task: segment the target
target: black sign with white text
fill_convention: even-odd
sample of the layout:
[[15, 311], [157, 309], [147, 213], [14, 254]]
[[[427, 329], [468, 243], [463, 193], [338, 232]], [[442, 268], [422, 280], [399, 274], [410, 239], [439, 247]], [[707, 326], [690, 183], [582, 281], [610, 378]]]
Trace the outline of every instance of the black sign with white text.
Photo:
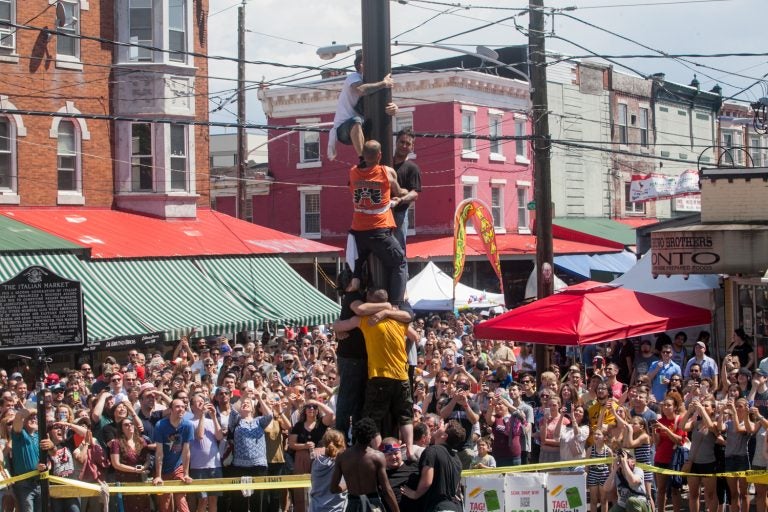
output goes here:
[[0, 350], [19, 349], [37, 347], [83, 347], [86, 337], [83, 313], [83, 303], [81, 283], [63, 278], [47, 268], [40, 266], [31, 266], [10, 280], [0, 284]]

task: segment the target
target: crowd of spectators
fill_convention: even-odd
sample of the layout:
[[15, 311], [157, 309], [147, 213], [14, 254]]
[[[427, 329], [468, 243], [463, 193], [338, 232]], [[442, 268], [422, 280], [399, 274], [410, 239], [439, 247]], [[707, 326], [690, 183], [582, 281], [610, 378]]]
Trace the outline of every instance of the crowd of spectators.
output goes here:
[[[690, 512], [700, 511], [700, 495], [709, 511], [727, 499], [732, 511], [749, 512], [751, 497], [744, 478], [717, 479], [713, 472], [766, 468], [765, 434], [768, 424], [768, 359], [756, 363], [749, 336], [738, 328], [719, 363], [708, 353], [714, 344], [706, 331], [689, 344], [685, 332], [618, 341], [578, 349], [547, 346], [550, 367], [537, 368], [532, 344], [475, 339], [472, 328], [495, 312], [414, 317], [408, 332], [410, 419], [397, 412], [375, 421], [380, 433], [371, 443], [385, 461], [388, 480], [400, 510], [431, 510], [430, 493], [440, 482], [420, 490], [425, 472], [434, 474], [435, 455], [427, 449], [460, 432], [463, 437], [449, 447], [462, 469], [513, 466], [543, 462], [574, 461], [570, 469], [584, 472], [590, 492], [590, 511], [607, 510], [609, 502], [629, 510], [640, 506], [631, 496], [645, 495], [654, 509], [663, 511], [669, 499], [676, 512], [681, 508], [681, 481], [666, 475], [639, 470], [633, 461], [673, 469], [679, 448], [687, 449], [694, 476], [687, 479]], [[131, 350], [119, 357], [109, 355], [95, 367], [87, 362], [47, 374], [44, 388], [36, 393], [32, 371], [23, 364], [0, 370], [0, 452], [5, 475], [47, 469], [55, 475], [93, 482], [182, 481], [222, 477], [248, 478], [268, 475], [311, 474], [312, 489], [193, 493], [153, 496], [132, 494], [110, 499], [125, 511], [266, 511], [345, 510], [345, 497], [329, 488], [337, 456], [351, 443], [352, 426], [362, 415], [362, 407], [347, 409], [349, 417], [337, 416], [339, 397], [352, 392], [363, 401], [363, 391], [345, 384], [338, 346], [350, 333], [334, 333], [330, 325], [253, 337], [182, 338], [170, 352]], [[39, 479], [22, 480], [3, 491], [3, 510], [41, 511]], [[101, 498], [51, 498], [53, 511], [79, 512], [101, 508]], [[37, 400], [43, 400], [49, 435], [38, 438]], [[766, 512], [766, 484], [754, 489], [755, 512]], [[615, 465], [582, 465], [584, 459], [618, 455]], [[38, 465], [38, 448], [48, 451], [48, 462]]]

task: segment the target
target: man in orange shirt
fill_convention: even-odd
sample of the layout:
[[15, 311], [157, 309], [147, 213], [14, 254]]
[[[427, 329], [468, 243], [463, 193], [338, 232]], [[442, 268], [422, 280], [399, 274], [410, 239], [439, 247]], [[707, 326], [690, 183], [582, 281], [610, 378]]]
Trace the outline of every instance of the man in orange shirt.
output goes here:
[[362, 265], [372, 253], [379, 259], [387, 272], [388, 280], [387, 286], [389, 301], [392, 305], [398, 305], [402, 302], [407, 282], [407, 267], [403, 249], [394, 235], [396, 226], [391, 208], [399, 204], [401, 197], [407, 193], [399, 187], [394, 169], [380, 164], [381, 156], [381, 146], [379, 142], [372, 140], [365, 143], [363, 150], [363, 157], [366, 163], [365, 167], [356, 166], [351, 169], [349, 181], [353, 199], [353, 215], [350, 233], [354, 236], [358, 254], [355, 262], [354, 277], [347, 291], [354, 291], [360, 289], [360, 278], [362, 274]]

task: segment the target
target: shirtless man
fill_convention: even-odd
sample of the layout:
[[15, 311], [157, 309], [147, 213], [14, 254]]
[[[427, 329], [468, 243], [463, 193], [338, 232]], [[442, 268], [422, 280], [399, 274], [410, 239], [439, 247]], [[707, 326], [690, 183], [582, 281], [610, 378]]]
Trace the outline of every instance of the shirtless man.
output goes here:
[[399, 512], [399, 508], [393, 491], [390, 486], [386, 472], [386, 461], [384, 455], [370, 446], [371, 441], [379, 435], [375, 422], [369, 418], [362, 418], [353, 427], [353, 436], [355, 443], [337, 457], [335, 468], [330, 487], [331, 492], [340, 494], [343, 490], [340, 485], [341, 478], [344, 477], [348, 493], [348, 497], [345, 512], [361, 512], [374, 507], [383, 508], [381, 494], [390, 512]]

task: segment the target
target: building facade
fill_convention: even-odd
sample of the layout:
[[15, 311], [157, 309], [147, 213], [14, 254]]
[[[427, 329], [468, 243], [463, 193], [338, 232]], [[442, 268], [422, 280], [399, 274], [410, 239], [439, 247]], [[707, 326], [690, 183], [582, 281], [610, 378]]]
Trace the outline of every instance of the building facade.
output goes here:
[[[4, 78], [0, 98], [0, 204], [26, 206], [68, 206], [111, 207], [161, 217], [194, 217], [197, 205], [208, 205], [208, 128], [185, 123], [207, 119], [207, 79], [207, 69], [205, 21], [207, 0], [147, 0], [140, 2], [125, 0], [4, 0], [0, 14], [10, 25], [0, 28], [0, 67]], [[14, 24], [27, 20], [32, 30], [15, 30]], [[157, 119], [172, 119], [179, 122], [161, 123]], [[53, 34], [48, 27], [60, 27]]]
[[[521, 140], [503, 140], [502, 136], [530, 134], [530, 124], [527, 116], [528, 86], [522, 82], [474, 71], [451, 70], [435, 73], [419, 72], [395, 75], [393, 98], [400, 108], [393, 122], [393, 132], [407, 127], [420, 134], [416, 139], [413, 157], [421, 169], [423, 189], [410, 213], [411, 235], [442, 236], [453, 234], [453, 218], [457, 204], [468, 197], [482, 199], [491, 209], [498, 232], [530, 233], [530, 221], [526, 206], [533, 198], [529, 143]], [[270, 125], [283, 125], [285, 130], [269, 130], [269, 169], [274, 180], [267, 195], [254, 197], [253, 212], [255, 221], [281, 231], [339, 244], [346, 238], [352, 215], [351, 198], [347, 186], [349, 169], [358, 162], [351, 146], [338, 145], [338, 157], [331, 162], [326, 156], [327, 131], [290, 131], [292, 127], [314, 127], [332, 121], [342, 81], [336, 78], [290, 88], [263, 90], [260, 96]], [[491, 140], [450, 138], [455, 133], [483, 135]]]

